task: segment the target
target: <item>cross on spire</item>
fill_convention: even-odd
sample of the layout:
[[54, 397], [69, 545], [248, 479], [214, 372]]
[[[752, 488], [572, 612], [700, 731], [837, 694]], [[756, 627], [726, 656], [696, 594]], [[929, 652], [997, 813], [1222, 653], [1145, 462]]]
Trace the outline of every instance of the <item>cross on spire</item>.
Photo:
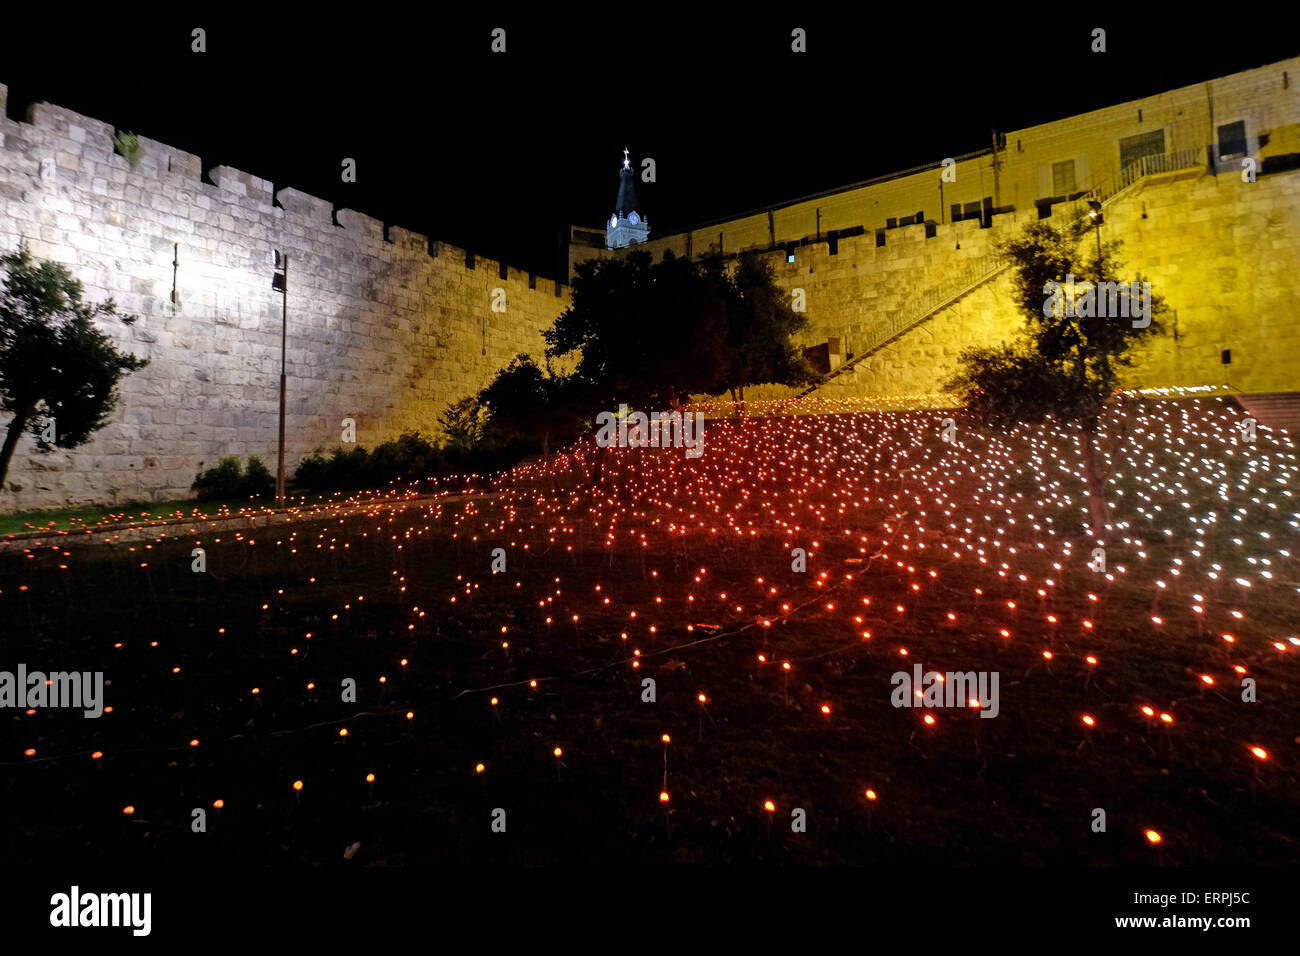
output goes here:
[[624, 151], [625, 156], [623, 165], [625, 169], [630, 167], [629, 156], [629, 151], [625, 146]]

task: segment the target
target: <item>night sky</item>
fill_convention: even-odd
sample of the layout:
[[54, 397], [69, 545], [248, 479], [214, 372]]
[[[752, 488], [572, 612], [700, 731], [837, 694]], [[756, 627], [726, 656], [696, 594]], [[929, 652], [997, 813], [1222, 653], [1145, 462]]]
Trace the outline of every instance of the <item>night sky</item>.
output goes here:
[[[590, 7], [554, 7], [551, 15], [450, 12], [441, 4], [409, 16], [372, 16], [363, 5], [320, 17], [233, 16], [196, 7], [162, 14], [128, 5], [86, 17], [6, 18], [0, 26], [0, 82], [10, 86], [8, 115], [24, 119], [28, 103], [45, 100], [201, 155], [205, 166], [229, 165], [545, 276], [561, 272], [557, 240], [573, 224], [599, 227], [613, 208], [623, 147], [657, 160], [657, 183], [639, 185], [641, 208], [655, 235], [987, 147], [992, 126], [1008, 131], [1292, 57], [1298, 45], [1264, 16], [1161, 17], [1142, 24], [1129, 15], [998, 11], [996, 18], [961, 20], [925, 6], [899, 24], [896, 9], [864, 5], [858, 13], [718, 16], [685, 7], [620, 2]], [[207, 29], [208, 53], [190, 53], [190, 30]], [[490, 53], [490, 30], [507, 29], [507, 54]], [[790, 30], [808, 30], [808, 53], [790, 52]], [[1108, 53], [1091, 53], [1091, 30], [1107, 28]], [[357, 159], [358, 182], [340, 182], [342, 158]]]

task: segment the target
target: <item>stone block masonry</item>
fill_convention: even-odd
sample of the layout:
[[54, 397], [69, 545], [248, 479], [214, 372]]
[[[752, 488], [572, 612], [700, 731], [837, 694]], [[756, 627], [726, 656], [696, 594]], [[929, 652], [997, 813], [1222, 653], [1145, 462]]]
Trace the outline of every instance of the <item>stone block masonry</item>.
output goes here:
[[[355, 419], [357, 442], [370, 448], [409, 429], [437, 435], [437, 416], [447, 404], [478, 391], [519, 352], [541, 355], [541, 333], [570, 302], [567, 286], [509, 268], [454, 247], [379, 221], [314, 197], [226, 166], [211, 169], [206, 183], [199, 157], [141, 136], [144, 157], [133, 167], [114, 151], [112, 126], [49, 104], [35, 104], [24, 123], [5, 118], [6, 88], [0, 84], [0, 249], [11, 251], [24, 242], [37, 259], [59, 262], [84, 284], [87, 300], [115, 299], [121, 312], [139, 316], [136, 325], [102, 324], [120, 349], [151, 359], [147, 367], [126, 377], [109, 423], [81, 448], [38, 455], [29, 436], [20, 444], [0, 499], [0, 512], [91, 503], [120, 504], [185, 497], [196, 474], [225, 455], [258, 455], [274, 471], [277, 446], [282, 302], [271, 286], [274, 248], [289, 258], [286, 460], [290, 470], [313, 449], [339, 446], [344, 418]], [[493, 289], [505, 289], [506, 312], [492, 312]]]
[[[1123, 374], [1130, 387], [1221, 386], [1244, 393], [1300, 391], [1300, 331], [1295, 304], [1300, 295], [1300, 169], [1260, 177], [1254, 184], [1229, 175], [1144, 181], [1107, 208], [1103, 238], [1122, 240], [1123, 276], [1144, 275], [1172, 311], [1162, 332], [1136, 351], [1134, 366]], [[824, 242], [801, 247], [794, 263], [777, 253], [770, 258], [781, 288], [804, 288], [810, 324], [800, 343], [808, 346], [837, 336], [856, 354], [879, 323], [918, 312], [931, 290], [950, 287], [962, 270], [994, 253], [997, 244], [1038, 219], [1033, 211], [998, 217], [991, 229], [970, 221], [939, 227], [929, 239], [919, 226], [893, 231], [889, 245], [878, 248], [870, 235], [842, 241], [833, 255]], [[895, 397], [935, 393], [956, 369], [962, 349], [1010, 342], [1025, 323], [1013, 304], [1009, 269], [883, 347], [816, 391], [822, 398]], [[767, 386], [746, 391], [748, 399], [788, 398], [798, 390]], [[1082, 205], [1066, 204], [1051, 219], [1058, 227], [1087, 210]]]

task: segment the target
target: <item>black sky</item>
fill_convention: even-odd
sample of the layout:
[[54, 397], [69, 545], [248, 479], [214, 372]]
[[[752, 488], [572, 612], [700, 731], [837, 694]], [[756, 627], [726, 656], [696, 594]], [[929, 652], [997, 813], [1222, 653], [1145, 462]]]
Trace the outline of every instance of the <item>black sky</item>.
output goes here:
[[[232, 166], [549, 277], [559, 272], [556, 238], [572, 224], [599, 226], [612, 210], [623, 146], [657, 161], [657, 183], [639, 185], [641, 205], [656, 234], [989, 146], [989, 128], [1016, 129], [1283, 59], [1299, 51], [1294, 32], [1267, 14], [1136, 18], [992, 6], [989, 18], [964, 20], [924, 5], [768, 14], [737, 5], [731, 15], [622, 1], [591, 7], [553, 7], [551, 14], [449, 13], [440, 3], [418, 12], [302, 12], [238, 16], [200, 11], [153, 13], [136, 4], [82, 17], [5, 16], [0, 25], [0, 82], [10, 87], [8, 114], [23, 119], [28, 104], [43, 99], [198, 154], [206, 166]], [[190, 30], [207, 30], [208, 53], [190, 53]], [[808, 30], [808, 53], [790, 52], [792, 28]], [[490, 53], [490, 31], [507, 29], [507, 54]], [[358, 183], [340, 182], [342, 158], [357, 159]], [[1090, 52], [1092, 28], [1107, 29], [1107, 53]]]

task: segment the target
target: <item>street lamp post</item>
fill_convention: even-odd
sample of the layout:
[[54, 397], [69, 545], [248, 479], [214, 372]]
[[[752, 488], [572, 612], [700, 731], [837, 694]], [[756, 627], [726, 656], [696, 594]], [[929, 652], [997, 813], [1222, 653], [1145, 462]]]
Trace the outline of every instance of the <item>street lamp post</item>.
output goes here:
[[279, 421], [278, 462], [276, 488], [277, 505], [282, 508], [285, 503], [285, 452], [287, 317], [287, 282], [288, 256], [275, 249], [274, 254], [274, 271], [272, 288], [282, 293], [282, 344], [279, 401]]
[[1102, 280], [1102, 256], [1100, 234], [1100, 227], [1104, 220], [1104, 217], [1101, 211], [1101, 202], [1094, 200], [1090, 200], [1089, 203], [1090, 210], [1089, 215], [1092, 220], [1096, 230], [1097, 252], [1097, 280], [1099, 284]]

